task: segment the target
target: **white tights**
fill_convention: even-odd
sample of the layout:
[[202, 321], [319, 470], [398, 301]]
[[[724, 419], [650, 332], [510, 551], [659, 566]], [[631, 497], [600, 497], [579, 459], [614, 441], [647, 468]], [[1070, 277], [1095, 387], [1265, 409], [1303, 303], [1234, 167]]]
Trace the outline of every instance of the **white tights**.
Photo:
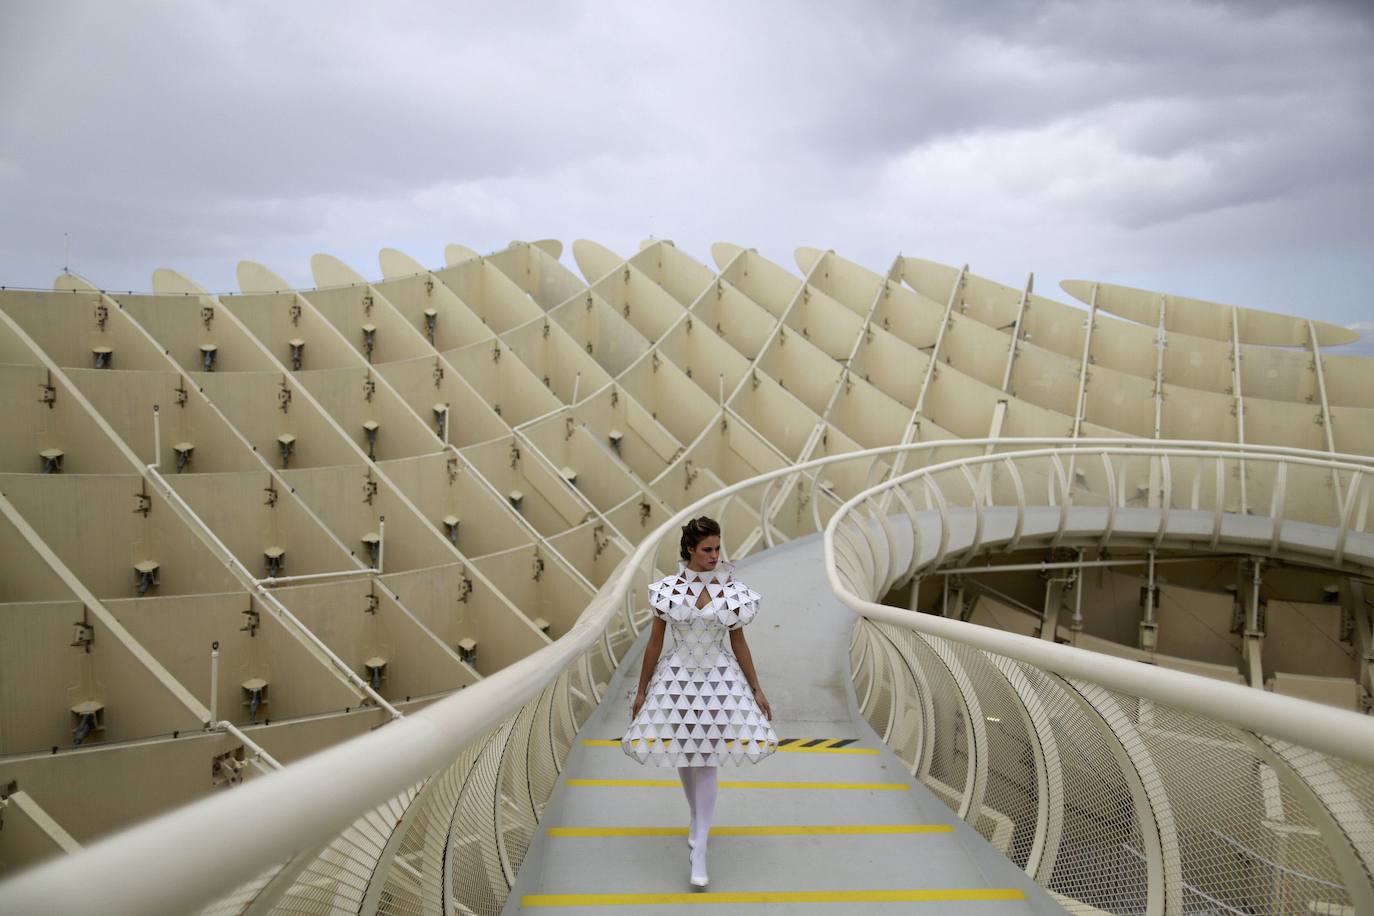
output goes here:
[[692, 850], [691, 859], [693, 877], [704, 877], [706, 873], [706, 855], [708, 838], [718, 791], [717, 768], [708, 766], [684, 766], [678, 768], [691, 813], [691, 822], [689, 828], [688, 843]]

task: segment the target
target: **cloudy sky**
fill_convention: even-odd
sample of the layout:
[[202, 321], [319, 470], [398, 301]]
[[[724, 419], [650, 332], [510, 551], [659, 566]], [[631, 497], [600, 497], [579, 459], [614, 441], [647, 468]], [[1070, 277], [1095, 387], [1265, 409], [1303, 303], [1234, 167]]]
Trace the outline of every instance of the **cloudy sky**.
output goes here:
[[385, 245], [437, 266], [448, 241], [488, 251], [515, 239], [590, 237], [626, 255], [646, 236], [666, 237], [708, 264], [711, 241], [740, 242], [791, 268], [796, 245], [827, 247], [882, 272], [898, 252], [950, 262], [1016, 286], [1033, 270], [1038, 291], [1059, 296], [1058, 280], [1078, 276], [1290, 312], [1374, 328], [1374, 3], [1237, 2], [709, 3], [65, 3], [6, 0], [0, 16], [0, 285], [48, 286], [64, 264], [64, 232], [70, 235], [69, 267], [107, 288], [147, 289], [155, 267], [174, 266], [215, 290], [235, 290], [234, 264], [249, 257], [308, 287], [310, 253], [328, 251], [370, 276]]

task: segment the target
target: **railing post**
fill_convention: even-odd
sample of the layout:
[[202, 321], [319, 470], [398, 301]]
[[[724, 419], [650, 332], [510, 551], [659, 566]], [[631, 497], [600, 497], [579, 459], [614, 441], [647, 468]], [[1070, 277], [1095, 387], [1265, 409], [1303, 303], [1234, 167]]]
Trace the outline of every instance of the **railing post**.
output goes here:
[[1237, 729], [1239, 735], [1261, 760], [1272, 768], [1282, 784], [1295, 796], [1311, 823], [1317, 830], [1341, 877], [1356, 913], [1374, 912], [1374, 827], [1366, 811], [1324, 757], [1287, 743]]
[[1053, 728], [1043, 701], [1016, 662], [999, 655], [986, 653], [991, 664], [1005, 679], [1019, 701], [1018, 708], [1028, 735], [1034, 757], [1037, 783], [1035, 832], [1025, 866], [1026, 873], [1043, 886], [1048, 886], [1057, 860], [1063, 831], [1065, 806], [1062, 764]]
[[1095, 684], [1084, 684], [1051, 674], [1095, 726], [1108, 745], [1131, 792], [1137, 825], [1143, 841], [1147, 875], [1146, 916], [1181, 916], [1183, 912], [1183, 881], [1180, 845], [1172, 806], [1165, 788], [1163, 778], [1139, 732], [1107, 690]]

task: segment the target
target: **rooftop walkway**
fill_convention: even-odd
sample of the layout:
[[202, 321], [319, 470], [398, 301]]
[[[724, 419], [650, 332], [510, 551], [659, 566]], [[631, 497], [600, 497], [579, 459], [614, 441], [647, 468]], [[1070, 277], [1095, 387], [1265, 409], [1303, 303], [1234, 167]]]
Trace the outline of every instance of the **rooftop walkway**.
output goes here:
[[1063, 913], [1042, 890], [910, 775], [859, 714], [847, 665], [853, 614], [832, 597], [824, 576], [819, 536], [778, 547], [739, 564], [738, 575], [763, 595], [761, 614], [746, 630], [760, 679], [774, 712], [775, 731], [788, 746], [757, 765], [721, 767], [721, 789], [710, 840], [708, 889], [691, 887], [685, 834], [689, 811], [675, 769], [641, 766], [622, 752], [618, 741], [629, 718], [627, 695], [638, 679], [648, 627], [612, 679], [604, 702], [580, 731], [504, 910], [507, 915], [521, 910], [661, 914], [706, 904], [721, 913]]

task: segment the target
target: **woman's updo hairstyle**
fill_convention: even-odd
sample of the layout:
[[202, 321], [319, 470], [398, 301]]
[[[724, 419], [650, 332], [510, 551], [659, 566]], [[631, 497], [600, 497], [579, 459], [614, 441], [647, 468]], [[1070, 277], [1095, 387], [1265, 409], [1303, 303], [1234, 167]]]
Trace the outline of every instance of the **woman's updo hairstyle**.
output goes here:
[[690, 560], [690, 550], [706, 538], [712, 536], [720, 536], [721, 530], [719, 523], [708, 516], [702, 516], [690, 521], [681, 528], [682, 532], [680, 544], [680, 558], [684, 561]]

